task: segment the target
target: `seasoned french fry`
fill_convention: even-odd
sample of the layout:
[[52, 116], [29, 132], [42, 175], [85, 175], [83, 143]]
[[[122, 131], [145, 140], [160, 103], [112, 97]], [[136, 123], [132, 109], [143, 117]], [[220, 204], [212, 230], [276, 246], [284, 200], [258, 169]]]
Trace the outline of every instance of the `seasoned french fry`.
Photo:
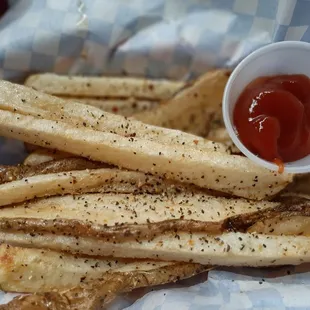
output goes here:
[[67, 102], [58, 98], [41, 93], [35, 91], [20, 85], [14, 84], [4, 81], [0, 81], [0, 85], [2, 89], [0, 100], [0, 109], [11, 111], [18, 114], [31, 115], [37, 118], [43, 118], [49, 120], [61, 121], [76, 126], [84, 128], [90, 128], [100, 131], [117, 134], [127, 138], [134, 137], [158, 141], [172, 145], [190, 145], [198, 150], [213, 150], [226, 152], [226, 147], [221, 144], [206, 140], [196, 136], [175, 130], [171, 130], [148, 125], [142, 123], [128, 118], [106, 112], [94, 107], [74, 102]]
[[142, 112], [139, 114], [134, 115], [135, 118], [148, 124], [169, 128], [178, 129], [198, 135], [205, 136], [208, 131], [213, 114], [220, 110], [223, 93], [229, 74], [228, 70], [218, 70], [207, 73], [190, 86], [179, 91], [175, 96], [151, 111]]
[[45, 73], [43, 74], [36, 74], [31, 76], [26, 80], [25, 85], [49, 94], [70, 96], [91, 97], [99, 97], [126, 98], [131, 97], [155, 100], [167, 99], [184, 86], [183, 82], [164, 80], [149, 80], [140, 78], [120, 77], [97, 77], [75, 76], [63, 76], [50, 73]]
[[139, 100], [134, 98], [122, 99], [114, 99], [96, 98], [72, 97], [67, 97], [59, 96], [65, 100], [78, 102], [96, 107], [104, 111], [125, 116], [131, 116], [137, 113], [144, 111], [148, 111], [154, 109], [159, 103], [159, 101], [143, 100]]
[[100, 238], [109, 237], [115, 240], [124, 240], [128, 237], [139, 238], [140, 242], [145, 238], [150, 238], [170, 231], [176, 233], [187, 231], [191, 233], [198, 232], [203, 232], [211, 234], [219, 234], [223, 232], [232, 230], [241, 232], [246, 231], [262, 231], [275, 234], [275, 230], [280, 231], [282, 223], [296, 223], [300, 224], [286, 230], [286, 234], [307, 235], [309, 230], [304, 230], [305, 224], [309, 222], [310, 208], [310, 203], [307, 199], [287, 197], [283, 200], [278, 202], [251, 202], [240, 199], [229, 199], [222, 197], [214, 197], [203, 193], [186, 191], [181, 194], [171, 192], [166, 196], [159, 195], [115, 194], [91, 194], [75, 196], [55, 197], [17, 205], [12, 208], [4, 208], [0, 210], [0, 227], [2, 231], [34, 232], [45, 234], [67, 235], [74, 231], [75, 237], [85, 237]]
[[207, 270], [211, 268], [197, 264], [187, 263], [175, 263], [168, 265], [161, 266], [157, 263], [157, 267], [150, 270], [136, 270], [124, 272], [114, 272], [103, 277], [99, 280], [94, 280], [88, 283], [82, 284], [69, 290], [41, 294], [37, 294], [16, 298], [8, 304], [0, 306], [0, 309], [5, 310], [85, 310], [87, 309], [92, 310], [105, 308], [118, 294], [131, 291], [136, 288], [159, 285], [169, 282], [176, 282], [177, 280], [187, 278]]
[[[240, 199], [229, 199], [221, 197], [215, 197], [202, 193], [197, 193], [189, 191], [181, 194], [171, 193], [166, 196], [161, 195], [127, 194], [112, 193], [108, 194], [87, 194], [75, 196], [52, 197], [47, 199], [27, 202], [0, 210], [0, 226], [1, 230], [49, 233], [63, 234], [74, 230], [76, 236], [93, 237], [113, 237], [113, 241], [128, 236], [140, 237], [151, 236], [169, 231], [182, 231], [220, 233], [233, 227], [237, 230], [243, 230], [261, 220], [269, 218], [293, 216], [296, 208], [300, 205], [296, 203], [288, 206], [285, 214], [282, 204], [273, 202], [259, 202], [255, 203]], [[269, 217], [265, 216], [268, 212]], [[301, 212], [297, 214], [302, 216]]]
[[[202, 264], [248, 266], [263, 266], [289, 264], [297, 264], [301, 261], [310, 262], [310, 247], [309, 230], [305, 226], [310, 216], [310, 203], [307, 199], [286, 197], [276, 202], [249, 202], [239, 199], [218, 198], [202, 194], [173, 194], [170, 198], [159, 195], [90, 194], [74, 197], [70, 196], [53, 198], [17, 205], [13, 208], [0, 209], [0, 240], [5, 243], [70, 252], [81, 255], [114, 255], [118, 257], [128, 257], [183, 261], [189, 261]], [[291, 225], [288, 229], [283, 229], [283, 223]], [[268, 235], [259, 234], [268, 231]]]
[[53, 121], [26, 116], [12, 112], [0, 110], [0, 133], [6, 136], [22, 140], [29, 143], [45, 146], [104, 162], [133, 170], [157, 174], [176, 181], [191, 183], [202, 187], [225, 192], [246, 198], [261, 199], [275, 194], [284, 188], [291, 181], [292, 176], [288, 174], [279, 174], [257, 166], [248, 159], [243, 157], [230, 155], [226, 153], [206, 150], [199, 151], [191, 147], [165, 144], [141, 138], [133, 137], [128, 138], [118, 135], [85, 128], [75, 127], [60, 121]]
[[234, 266], [249, 266], [253, 267], [287, 265], [295, 265], [310, 262], [310, 240], [309, 236], [266, 235], [257, 233], [251, 233], [231, 232], [220, 234], [209, 234], [202, 232], [198, 233], [180, 232], [169, 232], [144, 241], [142, 238], [117, 241], [110, 238], [107, 239], [58, 235], [54, 234], [39, 234], [34, 232], [30, 234], [24, 234], [20, 232], [8, 233], [10, 232], [0, 232], [0, 238], [2, 242], [39, 248], [47, 248], [59, 251], [70, 251], [70, 253], [96, 255], [113, 255], [117, 257], [129, 257], [191, 262], [209, 265]]
[[0, 184], [13, 181], [20, 180], [24, 178], [26, 180], [25, 183], [27, 183], [29, 177], [32, 177], [39, 174], [42, 175], [60, 172], [70, 172], [75, 170], [94, 169], [99, 168], [108, 167], [108, 165], [97, 162], [93, 162], [83, 158], [74, 157], [76, 158], [68, 158], [52, 161], [54, 162], [48, 162], [32, 167], [24, 165], [14, 166], [0, 166]]
[[[102, 278], [104, 276], [135, 271], [136, 272], [147, 272], [157, 270], [168, 267], [176, 272], [181, 265], [190, 267], [190, 264], [184, 263], [184, 264], [169, 262], [164, 262], [148, 260], [140, 260], [98, 257], [96, 258], [91, 257], [75, 256], [69, 254], [42, 249], [36, 249], [16, 247], [5, 244], [0, 244], [0, 258], [1, 262], [0, 269], [0, 286], [2, 290], [14, 292], [33, 293], [47, 292], [72, 288], [82, 283], [86, 283], [93, 280]], [[202, 271], [204, 269], [197, 264], [191, 264], [197, 268]], [[177, 273], [174, 277], [177, 278]]]
[[0, 185], [0, 206], [11, 205], [9, 204], [30, 200], [37, 197], [44, 197], [69, 194], [90, 193], [94, 192], [103, 193], [111, 192], [118, 193], [167, 193], [171, 191], [178, 191], [187, 189], [191, 190], [191, 186], [186, 186], [156, 177], [146, 175], [142, 173], [129, 171], [124, 171], [116, 169], [108, 169], [80, 170], [84, 167], [77, 167], [74, 169], [82, 171], [74, 171], [60, 172], [60, 170], [46, 174], [41, 173], [26, 177], [19, 178], [15, 181], [5, 183]]

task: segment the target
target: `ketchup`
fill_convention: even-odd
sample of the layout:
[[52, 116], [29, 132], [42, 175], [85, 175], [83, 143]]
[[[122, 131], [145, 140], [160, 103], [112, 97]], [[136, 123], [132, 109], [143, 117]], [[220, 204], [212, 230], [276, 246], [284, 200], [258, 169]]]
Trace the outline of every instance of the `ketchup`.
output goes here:
[[304, 75], [278, 75], [280, 76], [262, 77], [256, 79], [247, 86], [238, 98], [234, 111], [234, 123], [240, 139], [249, 150], [263, 159], [276, 163], [280, 168], [283, 167], [283, 162], [289, 162], [297, 160], [307, 156], [310, 152], [310, 79]]

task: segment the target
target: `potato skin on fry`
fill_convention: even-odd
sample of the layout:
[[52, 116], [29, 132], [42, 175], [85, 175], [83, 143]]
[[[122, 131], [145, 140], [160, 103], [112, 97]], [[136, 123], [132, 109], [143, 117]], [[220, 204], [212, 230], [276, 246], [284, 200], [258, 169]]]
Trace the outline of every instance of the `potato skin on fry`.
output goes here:
[[146, 272], [168, 266], [178, 265], [180, 263], [154, 261], [150, 260], [141, 260], [112, 258], [100, 257], [76, 256], [66, 253], [40, 249], [16, 247], [5, 244], [0, 244], [0, 286], [2, 290], [13, 292], [30, 293], [37, 293], [63, 290], [72, 288], [82, 283], [86, 283], [93, 280], [101, 278], [107, 274], [119, 273], [135, 271]]
[[90, 161], [86, 159], [82, 158], [74, 157], [66, 158], [49, 162], [42, 163], [38, 165], [34, 166], [18, 165], [20, 166], [6, 166], [0, 165], [0, 184], [6, 183], [31, 177], [40, 174], [42, 175], [54, 173], [71, 171], [78, 170], [91, 169], [107, 167], [108, 165], [102, 163]]
[[136, 270], [129, 272], [107, 274], [99, 280], [95, 280], [88, 283], [83, 284], [71, 289], [58, 292], [30, 295], [22, 297], [16, 298], [8, 304], [0, 306], [0, 310], [87, 310], [96, 310], [106, 306], [119, 294], [130, 291], [137, 288], [156, 285], [173, 282], [190, 277], [210, 269], [208, 266], [203, 266], [198, 264], [186, 263], [174, 263], [174, 264], [147, 271], [142, 271]]
[[119, 240], [129, 237], [149, 238], [170, 231], [177, 232], [181, 231], [204, 232], [214, 234], [233, 229], [241, 231], [246, 230], [247, 224], [252, 225], [257, 221], [265, 219], [265, 214], [281, 214], [281, 203], [265, 202], [252, 202], [240, 199], [229, 199], [222, 197], [214, 197], [202, 192], [185, 191], [180, 195], [172, 189], [170, 193], [168, 190], [158, 194], [138, 194], [134, 192], [130, 194], [111, 193], [105, 194], [86, 194], [73, 196], [53, 197], [28, 202], [0, 209], [0, 231], [22, 231], [26, 233], [35, 232], [70, 235], [74, 232], [76, 236], [100, 238], [108, 237]]
[[[114, 168], [90, 169], [82, 170], [88, 167], [77, 166], [71, 171], [48, 173], [44, 174], [40, 173], [14, 181], [0, 184], [0, 206], [8, 205], [29, 200], [36, 198], [71, 194], [73, 195], [85, 193], [132, 193], [136, 194], [147, 193], [157, 194], [161, 193], [166, 194], [170, 192], [181, 191], [188, 188], [190, 191], [192, 187], [160, 178], [137, 172], [121, 170]], [[52, 162], [49, 162], [50, 168], [55, 169]], [[73, 166], [73, 162], [71, 162], [71, 169]], [[41, 170], [37, 169], [34, 171], [38, 172]], [[92, 161], [88, 163], [94, 165]]]
[[[110, 238], [120, 241], [130, 238], [137, 238], [143, 241], [165, 233], [172, 232], [176, 233], [183, 232], [217, 234], [231, 231], [240, 232], [268, 230], [270, 234], [275, 234], [275, 226], [290, 219], [300, 217], [299, 223], [307, 222], [310, 217], [310, 200], [299, 198], [292, 199], [288, 198], [281, 202], [249, 202], [245, 200], [214, 197], [199, 193], [188, 193], [186, 196], [175, 193], [166, 193], [168, 197], [162, 195], [128, 194], [92, 194], [49, 198], [25, 203], [6, 208], [0, 209], [0, 231], [12, 232], [36, 233], [74, 236], [92, 238]], [[307, 230], [301, 231], [297, 225], [294, 229], [296, 235], [306, 234]], [[293, 234], [289, 228], [286, 235]], [[266, 221], [268, 225], [263, 225]]]
[[30, 234], [0, 232], [0, 238], [3, 242], [15, 245], [40, 248], [48, 248], [57, 251], [68, 251], [77, 255], [95, 255], [102, 256], [112, 255], [116, 257], [130, 258], [151, 259], [156, 259], [168, 261], [192, 262], [204, 265], [235, 266], [263, 267], [268, 266], [293, 265], [310, 262], [310, 240], [308, 236], [289, 236], [265, 235], [257, 233], [247, 233], [231, 232], [219, 234], [195, 233], [181, 232], [177, 233], [171, 232], [157, 236], [149, 240], [143, 241], [145, 239], [132, 239], [117, 241], [112, 241], [111, 238], [104, 239], [66, 236], [61, 235], [32, 233]]

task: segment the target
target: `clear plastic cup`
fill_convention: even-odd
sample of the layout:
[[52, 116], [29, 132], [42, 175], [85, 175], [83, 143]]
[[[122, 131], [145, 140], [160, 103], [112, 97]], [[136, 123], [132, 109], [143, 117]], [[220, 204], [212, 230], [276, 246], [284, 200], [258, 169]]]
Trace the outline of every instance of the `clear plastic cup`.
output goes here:
[[[287, 74], [303, 74], [310, 77], [310, 43], [295, 41], [283, 41], [285, 42], [274, 43], [261, 48], [255, 51], [248, 56], [235, 68], [228, 81], [224, 92], [223, 103], [223, 116], [226, 128], [231, 138], [235, 144], [243, 154], [256, 163], [269, 169], [277, 171], [279, 167], [273, 163], [260, 158], [247, 149], [239, 138], [233, 123], [233, 113], [236, 102], [239, 96], [246, 86], [257, 77]], [[308, 156], [296, 161], [287, 163], [284, 166], [285, 172], [294, 173], [305, 173], [310, 172], [310, 154]]]

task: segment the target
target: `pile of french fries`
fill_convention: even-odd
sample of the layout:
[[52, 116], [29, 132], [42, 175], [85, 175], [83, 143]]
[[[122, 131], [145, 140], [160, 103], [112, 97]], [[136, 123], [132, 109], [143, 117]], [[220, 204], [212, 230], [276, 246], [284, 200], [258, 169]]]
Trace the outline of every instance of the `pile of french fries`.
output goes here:
[[257, 166], [234, 149], [221, 120], [221, 99], [229, 74], [227, 70], [216, 70], [207, 73], [192, 83], [144, 80], [133, 78], [73, 77], [44, 74], [30, 76], [23, 86], [0, 80], [0, 135], [24, 141], [30, 154], [20, 166], [2, 166], [0, 172], [0, 286], [3, 290], [30, 294], [14, 300], [0, 309], [41, 309], [47, 310], [100, 309], [106, 307], [117, 295], [137, 288], [172, 282], [198, 274], [216, 266], [272, 266], [310, 262], [309, 214], [310, 208], [307, 192], [308, 177], [295, 177], [289, 174], [273, 172]]

